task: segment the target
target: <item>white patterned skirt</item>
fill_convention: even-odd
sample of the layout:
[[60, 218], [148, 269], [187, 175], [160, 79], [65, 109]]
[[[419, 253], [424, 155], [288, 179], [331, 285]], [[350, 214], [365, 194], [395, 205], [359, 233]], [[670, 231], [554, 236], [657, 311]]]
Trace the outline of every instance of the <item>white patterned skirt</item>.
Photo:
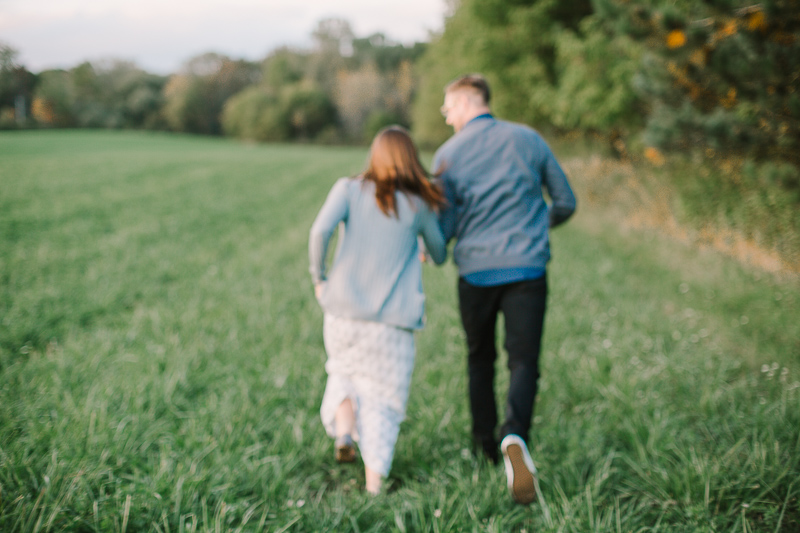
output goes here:
[[404, 420], [415, 356], [415, 345], [412, 331], [380, 323], [339, 317], [324, 314], [323, 334], [327, 357], [325, 367], [328, 377], [320, 411], [323, 424], [329, 436], [336, 437], [335, 420], [336, 410], [345, 399], [350, 398], [356, 414], [356, 426], [353, 438], [357, 441], [364, 465], [386, 477], [389, 473], [400, 424]]

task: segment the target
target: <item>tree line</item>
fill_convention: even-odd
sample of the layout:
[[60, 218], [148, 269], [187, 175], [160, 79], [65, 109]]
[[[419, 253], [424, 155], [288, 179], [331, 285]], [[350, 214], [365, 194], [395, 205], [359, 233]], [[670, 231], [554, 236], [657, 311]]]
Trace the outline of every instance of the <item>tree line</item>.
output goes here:
[[309, 51], [285, 47], [273, 51], [261, 61], [246, 61], [215, 53], [206, 53], [190, 59], [175, 73], [165, 76], [149, 73], [130, 62], [112, 60], [82, 63], [72, 68], [49, 70], [34, 74], [17, 62], [18, 51], [0, 42], [0, 129], [44, 127], [115, 128], [149, 129], [212, 135], [227, 135], [254, 141], [301, 141], [337, 143], [362, 143], [384, 126], [395, 122], [410, 127], [411, 105], [416, 83], [413, 65], [426, 49], [427, 43], [404, 45], [391, 40], [381, 33], [360, 37], [355, 36], [348, 22], [340, 19], [327, 19], [319, 22], [312, 36], [314, 44]]

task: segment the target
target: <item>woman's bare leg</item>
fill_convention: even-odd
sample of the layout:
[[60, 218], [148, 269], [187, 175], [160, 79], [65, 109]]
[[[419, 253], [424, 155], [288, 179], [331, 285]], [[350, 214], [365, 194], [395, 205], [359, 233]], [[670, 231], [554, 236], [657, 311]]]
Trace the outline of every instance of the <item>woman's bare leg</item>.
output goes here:
[[355, 415], [352, 403], [350, 399], [346, 398], [339, 406], [335, 414], [335, 422], [336, 436], [341, 437], [352, 433], [355, 426]]
[[382, 486], [382, 476], [378, 473], [372, 470], [368, 467], [365, 467], [366, 487], [367, 492], [371, 494], [375, 495], [379, 494]]

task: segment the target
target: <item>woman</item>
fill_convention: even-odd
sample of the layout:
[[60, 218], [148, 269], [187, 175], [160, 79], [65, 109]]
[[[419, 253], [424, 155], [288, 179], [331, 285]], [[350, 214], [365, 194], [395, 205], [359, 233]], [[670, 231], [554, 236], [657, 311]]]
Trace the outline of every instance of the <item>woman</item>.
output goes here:
[[[380, 131], [372, 143], [367, 169], [356, 178], [341, 178], [335, 183], [311, 228], [309, 243], [310, 270], [317, 298], [324, 311], [323, 336], [328, 357], [325, 366], [328, 378], [321, 408], [321, 418], [329, 436], [335, 438], [336, 459], [340, 462], [355, 461], [353, 440], [357, 441], [365, 466], [367, 492], [377, 494], [390, 469], [400, 423], [404, 418], [415, 354], [413, 330], [423, 327], [424, 302], [418, 235], [422, 239], [433, 261], [439, 265], [446, 259], [446, 246], [434, 212], [443, 204], [443, 194], [428, 178], [406, 129], [394, 126]], [[331, 236], [341, 222], [337, 251], [332, 267], [326, 273], [325, 260]]]

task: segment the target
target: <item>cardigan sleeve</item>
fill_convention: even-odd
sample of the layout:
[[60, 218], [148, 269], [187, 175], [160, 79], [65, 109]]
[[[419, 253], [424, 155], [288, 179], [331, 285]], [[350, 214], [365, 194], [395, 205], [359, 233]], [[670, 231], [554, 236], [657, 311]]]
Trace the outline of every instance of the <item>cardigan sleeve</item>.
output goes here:
[[312, 225], [309, 236], [309, 269], [313, 282], [317, 284], [325, 280], [326, 276], [325, 261], [331, 236], [340, 222], [347, 219], [349, 209], [347, 191], [348, 178], [341, 178], [335, 183]]

